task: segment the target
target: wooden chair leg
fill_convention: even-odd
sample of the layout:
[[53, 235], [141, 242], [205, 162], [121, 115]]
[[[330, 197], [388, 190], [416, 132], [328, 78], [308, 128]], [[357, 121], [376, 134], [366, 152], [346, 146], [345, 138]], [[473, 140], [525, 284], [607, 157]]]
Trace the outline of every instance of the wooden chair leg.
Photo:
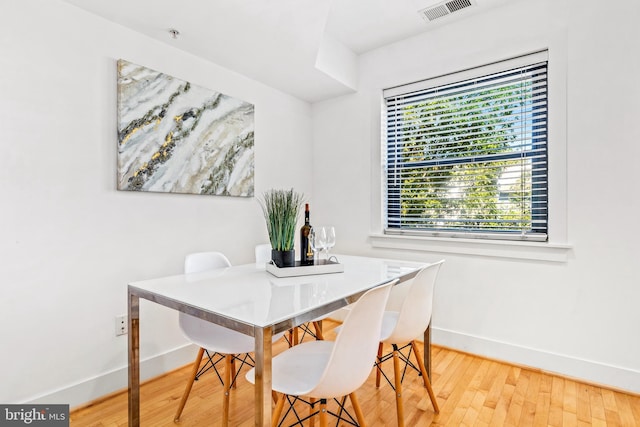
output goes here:
[[380, 342], [378, 347], [377, 360], [379, 364], [376, 370], [376, 388], [380, 388], [381, 374], [381, 368], [382, 370], [381, 364], [383, 347], [383, 343], [381, 342]]
[[225, 357], [224, 384], [222, 424], [223, 427], [228, 427], [229, 421], [229, 404], [231, 384], [231, 376], [233, 356], [228, 354]]
[[345, 408], [348, 396], [346, 395], [344, 396], [342, 396], [339, 402], [340, 407], [344, 410], [346, 411], [346, 408]]
[[321, 399], [320, 402], [319, 413], [320, 423], [320, 427], [328, 427], [327, 411], [326, 406], [326, 399]]
[[344, 407], [346, 404], [346, 403], [348, 396], [345, 395], [344, 397], [343, 395], [340, 401], [340, 407], [341, 405], [344, 409]]
[[365, 420], [361, 408], [356, 397], [355, 392], [349, 395], [356, 417], [356, 419], [360, 427], [365, 427]]
[[424, 361], [419, 352], [417, 343], [413, 340], [411, 343], [413, 351], [420, 369], [424, 384], [426, 388], [433, 406], [435, 413], [439, 413], [439, 409], [433, 389], [425, 368]]
[[235, 378], [236, 378], [236, 360], [234, 356], [232, 354], [231, 361], [231, 374], [232, 388], [236, 389], [236, 385], [235, 381], [232, 380]]
[[299, 328], [297, 327], [293, 329], [293, 345], [298, 345], [299, 343]]
[[319, 321], [314, 321], [313, 324], [315, 331], [316, 339], [319, 340], [324, 340], [322, 328], [322, 322], [321, 320]]
[[278, 398], [272, 417], [272, 421], [271, 423], [272, 427], [278, 427], [278, 422], [283, 410], [284, 404], [286, 400], [287, 396], [287, 395], [283, 394]]
[[310, 416], [314, 413], [315, 409], [315, 405], [316, 399], [312, 397], [310, 397], [310, 402], [309, 417], [310, 415], [309, 422], [309, 427], [314, 427], [315, 425], [315, 418], [314, 416]]
[[201, 363], [204, 352], [204, 348], [200, 348], [193, 364], [192, 373], [190, 380], [187, 384], [185, 389], [177, 411], [174, 418], [174, 421], [178, 422], [187, 400], [191, 390], [194, 382]]
[[396, 397], [397, 417], [397, 423], [398, 427], [404, 427], [404, 415], [402, 397], [402, 388], [401, 379], [400, 362], [398, 354], [397, 346], [394, 345], [393, 356], [394, 373], [395, 381], [394, 380]]
[[294, 344], [293, 343], [293, 342], [294, 329], [290, 329], [288, 332], [288, 343], [290, 349]]

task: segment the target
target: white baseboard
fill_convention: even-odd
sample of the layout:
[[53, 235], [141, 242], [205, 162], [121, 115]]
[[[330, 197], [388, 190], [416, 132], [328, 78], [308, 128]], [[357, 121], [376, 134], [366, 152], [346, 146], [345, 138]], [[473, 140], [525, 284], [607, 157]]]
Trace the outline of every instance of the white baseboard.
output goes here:
[[640, 371], [560, 354], [548, 352], [537, 349], [512, 344], [444, 329], [432, 328], [432, 343], [474, 354], [494, 359], [531, 367], [596, 384], [640, 394]]
[[[640, 372], [635, 370], [545, 351], [439, 328], [432, 328], [432, 343], [494, 359], [531, 367], [558, 374], [635, 393], [640, 393]], [[22, 403], [45, 404], [59, 403], [69, 404], [71, 408], [83, 405], [110, 394], [127, 388], [128, 384], [127, 366], [118, 369], [39, 396]], [[164, 353], [141, 361], [141, 380], [152, 378], [192, 362], [198, 348], [190, 343]]]
[[[128, 369], [126, 365], [121, 368], [87, 379], [63, 388], [40, 395], [22, 403], [39, 404], [51, 404], [56, 403], [69, 404], [71, 409], [78, 407], [115, 392], [128, 389]], [[192, 362], [197, 352], [197, 347], [191, 344], [187, 344], [164, 353], [141, 361], [140, 366], [140, 375], [141, 381], [163, 374]]]

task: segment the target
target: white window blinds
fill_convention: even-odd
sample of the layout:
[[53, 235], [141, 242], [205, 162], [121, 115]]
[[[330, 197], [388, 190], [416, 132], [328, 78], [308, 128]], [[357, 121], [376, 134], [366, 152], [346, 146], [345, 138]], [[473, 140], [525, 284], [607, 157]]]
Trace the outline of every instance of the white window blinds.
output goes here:
[[547, 176], [547, 52], [543, 52], [385, 91], [386, 115], [386, 232], [509, 239], [547, 240]]

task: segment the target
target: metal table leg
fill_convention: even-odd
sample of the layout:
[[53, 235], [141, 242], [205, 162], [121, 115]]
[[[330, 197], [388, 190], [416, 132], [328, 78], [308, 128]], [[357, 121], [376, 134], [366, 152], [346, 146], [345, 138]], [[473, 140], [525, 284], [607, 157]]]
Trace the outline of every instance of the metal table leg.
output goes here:
[[255, 427], [267, 427], [271, 426], [272, 402], [271, 404], [272, 382], [272, 328], [262, 328], [256, 327], [255, 330], [255, 416]]
[[431, 329], [430, 324], [424, 332], [424, 338], [423, 342], [424, 346], [423, 350], [423, 354], [425, 369], [431, 382], [432, 377], [431, 372]]
[[129, 424], [130, 427], [138, 427], [140, 424], [140, 387], [139, 332], [139, 297], [132, 294], [129, 290], [128, 307], [129, 330], [128, 353], [128, 376]]

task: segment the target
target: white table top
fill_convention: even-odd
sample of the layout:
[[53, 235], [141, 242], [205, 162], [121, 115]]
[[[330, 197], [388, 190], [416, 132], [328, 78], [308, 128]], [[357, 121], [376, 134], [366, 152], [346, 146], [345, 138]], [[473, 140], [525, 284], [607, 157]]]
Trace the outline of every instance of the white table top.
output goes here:
[[426, 263], [353, 256], [338, 255], [339, 262], [344, 265], [344, 272], [338, 273], [282, 278], [278, 278], [267, 272], [264, 264], [248, 264], [219, 269], [211, 272], [173, 276], [129, 283], [129, 291], [143, 298], [157, 302], [251, 335], [254, 327], [274, 326], [273, 333], [277, 333], [353, 302], [353, 298], [370, 288], [396, 278], [404, 280], [414, 276]]

